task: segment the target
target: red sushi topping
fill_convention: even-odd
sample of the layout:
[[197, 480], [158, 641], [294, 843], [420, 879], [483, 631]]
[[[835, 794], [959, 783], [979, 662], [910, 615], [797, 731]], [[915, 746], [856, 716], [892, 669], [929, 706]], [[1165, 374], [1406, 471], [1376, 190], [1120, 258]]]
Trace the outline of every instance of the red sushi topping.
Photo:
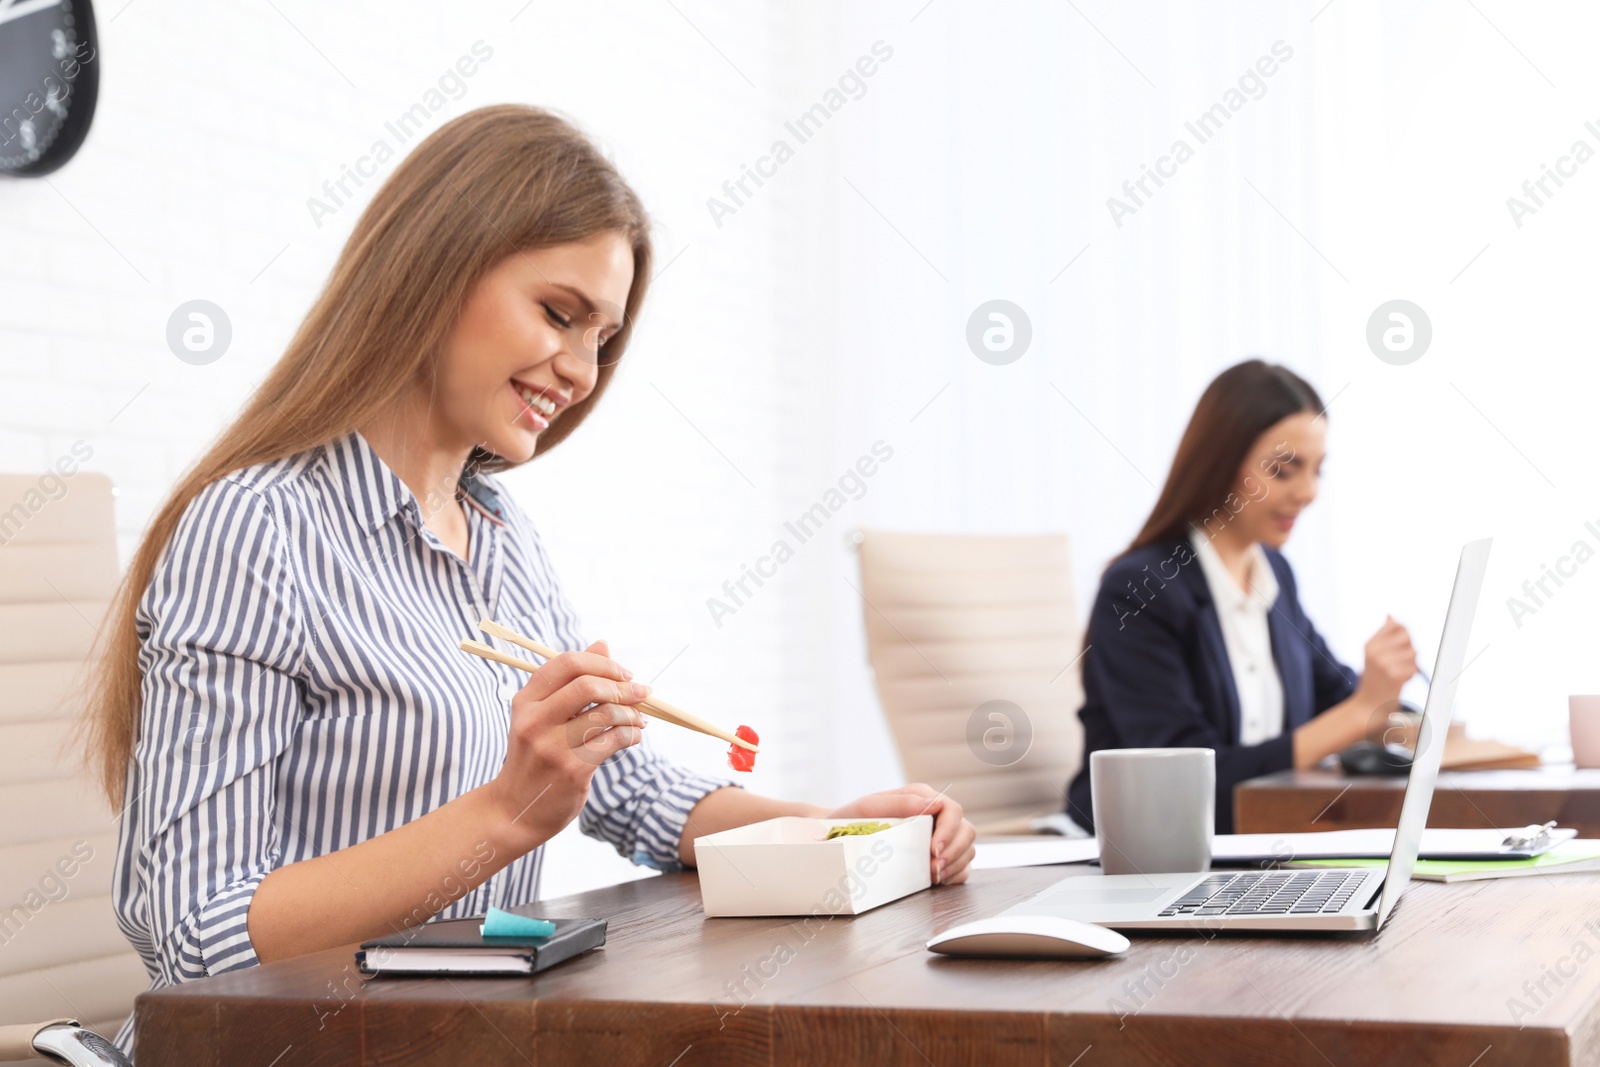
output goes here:
[[[737, 744], [730, 744], [728, 760], [730, 766], [736, 771], [745, 772], [753, 771], [756, 757], [756, 753]], [[741, 725], [735, 730], [736, 736], [753, 745], [759, 745], [759, 738], [756, 732], [749, 726]]]

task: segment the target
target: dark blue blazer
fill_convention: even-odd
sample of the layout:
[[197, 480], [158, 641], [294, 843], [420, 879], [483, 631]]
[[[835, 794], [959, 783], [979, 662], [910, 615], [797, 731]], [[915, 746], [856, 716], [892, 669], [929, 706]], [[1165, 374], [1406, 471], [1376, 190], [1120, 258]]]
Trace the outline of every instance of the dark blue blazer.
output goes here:
[[1284, 691], [1284, 730], [1277, 738], [1255, 745], [1241, 746], [1239, 701], [1221, 627], [1201, 565], [1188, 539], [1143, 547], [1112, 563], [1104, 576], [1090, 616], [1084, 665], [1085, 702], [1079, 712], [1085, 739], [1083, 766], [1070, 785], [1067, 813], [1082, 826], [1093, 828], [1089, 754], [1100, 749], [1143, 747], [1210, 747], [1216, 751], [1216, 831], [1233, 833], [1233, 789], [1237, 782], [1292, 767], [1292, 731], [1353, 693], [1358, 676], [1336, 660], [1300, 606], [1292, 570], [1280, 552], [1264, 549], [1280, 585], [1280, 596], [1268, 618], [1273, 654]]

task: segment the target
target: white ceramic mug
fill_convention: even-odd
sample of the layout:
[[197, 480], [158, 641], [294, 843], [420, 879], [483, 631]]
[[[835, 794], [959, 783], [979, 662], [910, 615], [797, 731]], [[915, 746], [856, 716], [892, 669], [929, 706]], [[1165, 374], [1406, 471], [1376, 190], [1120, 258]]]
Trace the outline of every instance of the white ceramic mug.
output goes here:
[[1600, 695], [1570, 695], [1569, 700], [1570, 739], [1575, 765], [1580, 768], [1600, 768]]
[[1090, 754], [1093, 815], [1102, 869], [1105, 874], [1145, 874], [1209, 870], [1215, 811], [1215, 752], [1208, 748], [1103, 749]]

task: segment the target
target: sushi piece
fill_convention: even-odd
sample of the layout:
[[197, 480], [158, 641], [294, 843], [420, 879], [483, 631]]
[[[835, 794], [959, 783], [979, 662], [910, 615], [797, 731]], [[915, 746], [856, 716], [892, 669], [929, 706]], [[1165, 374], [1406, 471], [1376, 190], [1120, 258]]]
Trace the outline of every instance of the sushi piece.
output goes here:
[[[742, 772], [751, 772], [754, 768], [756, 753], [737, 744], [730, 744], [728, 759], [729, 764], [734, 770]], [[756, 732], [750, 726], [740, 725], [735, 732], [738, 737], [753, 745], [759, 745], [759, 738]]]

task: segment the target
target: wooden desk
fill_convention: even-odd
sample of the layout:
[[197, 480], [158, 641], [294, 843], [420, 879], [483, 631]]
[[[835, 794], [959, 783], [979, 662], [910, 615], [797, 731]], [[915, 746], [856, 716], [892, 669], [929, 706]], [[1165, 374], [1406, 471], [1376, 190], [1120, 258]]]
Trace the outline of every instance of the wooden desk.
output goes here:
[[[693, 874], [658, 877], [547, 903], [546, 915], [610, 917], [607, 947], [532, 979], [360, 979], [350, 949], [334, 950], [143, 995], [137, 1002], [139, 1062], [147, 1067], [344, 1064], [676, 1065], [1015, 1064], [1102, 1067], [1121, 1065], [1337, 1064], [1559, 1065], [1600, 1063], [1600, 962], [1577, 949], [1600, 950], [1599, 874], [1451, 885], [1415, 883], [1377, 938], [1141, 937], [1122, 959], [1072, 962], [950, 960], [923, 950], [931, 931], [993, 913], [1065, 876], [1060, 867], [977, 872], [970, 884], [924, 892], [860, 917], [812, 921], [703, 918]], [[1522, 999], [1529, 1014], [1513, 1019], [1510, 997]], [[1546, 994], [1522, 987], [1545, 976]]]
[[[1510, 828], [1556, 820], [1561, 826], [1578, 828], [1581, 837], [1600, 837], [1600, 769], [1575, 769], [1569, 765], [1547, 765], [1538, 769], [1442, 771], [1430, 810], [1429, 827]], [[1396, 826], [1407, 777], [1350, 777], [1336, 769], [1288, 770], [1244, 782], [1235, 787], [1235, 828], [1238, 833], [1306, 831]]]

